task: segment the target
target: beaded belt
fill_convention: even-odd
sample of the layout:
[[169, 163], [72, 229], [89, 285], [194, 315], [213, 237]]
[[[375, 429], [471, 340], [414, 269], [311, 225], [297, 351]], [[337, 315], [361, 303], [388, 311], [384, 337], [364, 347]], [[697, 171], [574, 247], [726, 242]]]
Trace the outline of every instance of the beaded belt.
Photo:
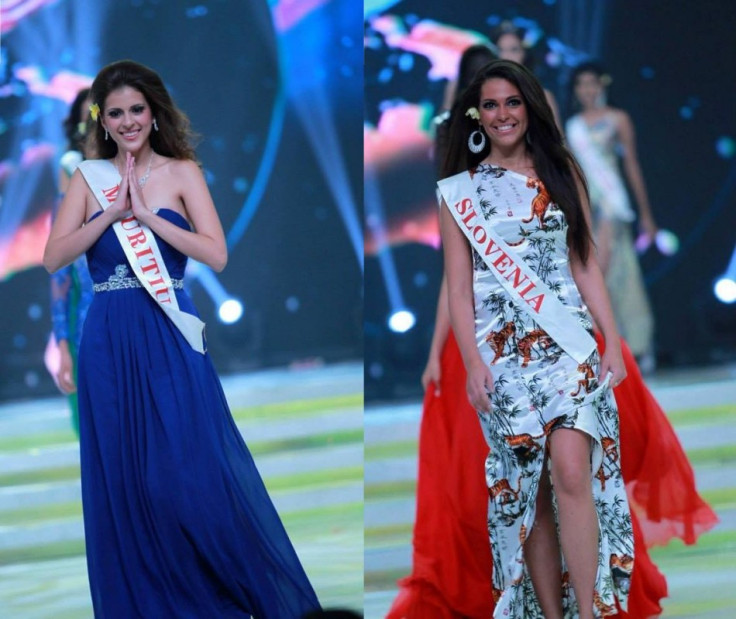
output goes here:
[[[142, 288], [143, 286], [137, 278], [128, 276], [129, 270], [127, 265], [117, 265], [115, 268], [115, 274], [110, 276], [106, 282], [92, 284], [94, 293], [137, 288]], [[173, 289], [183, 289], [184, 285], [183, 279], [171, 279]]]

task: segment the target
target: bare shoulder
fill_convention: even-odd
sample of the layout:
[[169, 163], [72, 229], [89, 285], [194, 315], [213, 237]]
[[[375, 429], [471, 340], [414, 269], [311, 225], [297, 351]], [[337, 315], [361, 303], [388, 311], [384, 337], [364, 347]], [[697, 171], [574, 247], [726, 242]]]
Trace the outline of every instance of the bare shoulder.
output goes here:
[[168, 168], [169, 174], [183, 181], [187, 179], [191, 179], [193, 175], [202, 176], [201, 170], [197, 163], [189, 159], [183, 159], [165, 158], [165, 162], [161, 165]]
[[614, 120], [617, 126], [620, 128], [631, 125], [631, 120], [629, 114], [625, 110], [618, 108], [614, 108], [610, 108], [610, 113]]

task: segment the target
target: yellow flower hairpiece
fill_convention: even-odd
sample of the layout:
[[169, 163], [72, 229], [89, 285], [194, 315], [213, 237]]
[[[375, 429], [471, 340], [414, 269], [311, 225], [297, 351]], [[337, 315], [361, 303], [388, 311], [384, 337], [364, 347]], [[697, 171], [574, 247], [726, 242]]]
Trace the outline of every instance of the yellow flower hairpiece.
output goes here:
[[100, 109], [98, 103], [94, 103], [89, 106], [90, 116], [92, 120], [96, 122], [98, 119], [100, 113]]
[[470, 117], [475, 120], [479, 120], [480, 119], [480, 115], [478, 109], [475, 107], [471, 107], [466, 111], [465, 115]]

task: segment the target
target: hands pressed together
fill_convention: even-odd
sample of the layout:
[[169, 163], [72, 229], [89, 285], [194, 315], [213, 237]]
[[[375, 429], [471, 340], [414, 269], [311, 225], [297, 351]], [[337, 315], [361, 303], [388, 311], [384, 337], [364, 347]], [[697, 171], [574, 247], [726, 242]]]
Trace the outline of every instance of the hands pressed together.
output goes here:
[[135, 157], [127, 151], [125, 168], [122, 172], [122, 179], [119, 191], [116, 199], [110, 208], [117, 214], [117, 219], [123, 219], [132, 215], [140, 221], [145, 223], [145, 219], [147, 215], [152, 214], [152, 210], [146, 206], [142, 190], [135, 175]]

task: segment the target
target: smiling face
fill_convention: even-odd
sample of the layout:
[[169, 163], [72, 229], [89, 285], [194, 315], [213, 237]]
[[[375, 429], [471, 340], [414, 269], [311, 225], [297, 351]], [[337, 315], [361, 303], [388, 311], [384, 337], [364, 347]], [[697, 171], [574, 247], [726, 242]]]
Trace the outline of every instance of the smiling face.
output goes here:
[[491, 149], [499, 149], [508, 153], [519, 147], [525, 148], [524, 139], [528, 126], [527, 107], [517, 87], [507, 80], [500, 78], [492, 78], [485, 81], [481, 88], [479, 105], [480, 121], [491, 142]]
[[152, 127], [153, 118], [150, 106], [141, 92], [129, 86], [124, 86], [118, 89], [111, 91], [105, 100], [102, 122], [121, 151], [136, 153], [147, 143]]

